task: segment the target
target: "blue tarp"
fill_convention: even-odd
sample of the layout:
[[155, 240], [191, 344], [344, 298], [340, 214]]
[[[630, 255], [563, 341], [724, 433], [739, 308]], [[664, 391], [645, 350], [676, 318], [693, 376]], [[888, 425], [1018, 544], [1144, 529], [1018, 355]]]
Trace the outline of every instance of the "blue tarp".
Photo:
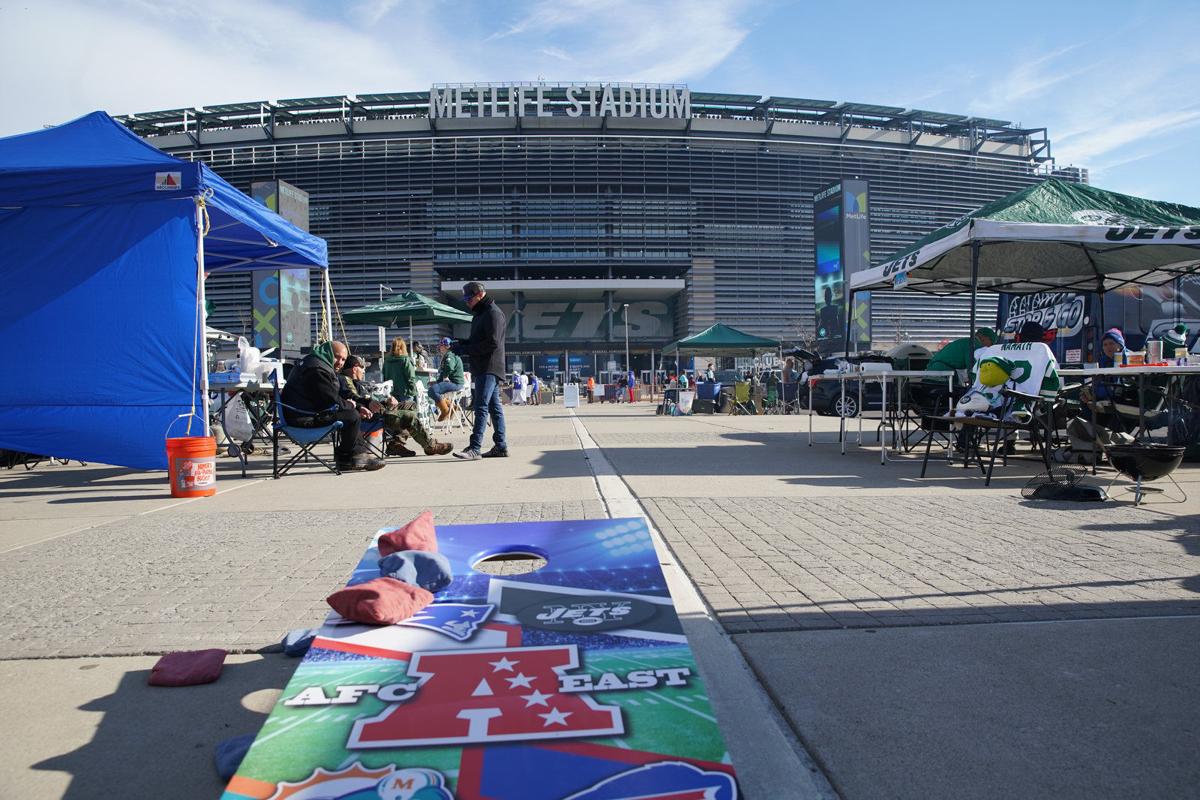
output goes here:
[[[187, 423], [178, 416], [202, 408], [203, 329], [197, 316], [197, 198], [203, 198], [209, 226], [204, 245], [206, 272], [306, 267], [327, 268], [326, 242], [302, 231], [237, 190], [203, 164], [184, 161], [158, 151], [100, 111], [54, 128], [0, 139], [0, 360], [6, 376], [0, 382], [0, 448], [141, 468], [166, 468], [164, 437], [174, 421], [173, 435], [182, 435]], [[191, 432], [195, 436], [204, 426], [196, 419]]]

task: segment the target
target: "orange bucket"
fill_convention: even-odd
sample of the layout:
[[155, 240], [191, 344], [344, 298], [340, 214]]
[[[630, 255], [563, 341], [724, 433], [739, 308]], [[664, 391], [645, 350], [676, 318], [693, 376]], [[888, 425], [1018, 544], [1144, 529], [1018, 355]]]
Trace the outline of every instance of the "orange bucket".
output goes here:
[[210, 496], [216, 494], [216, 439], [212, 437], [175, 437], [166, 439], [169, 477], [172, 496], [183, 498]]

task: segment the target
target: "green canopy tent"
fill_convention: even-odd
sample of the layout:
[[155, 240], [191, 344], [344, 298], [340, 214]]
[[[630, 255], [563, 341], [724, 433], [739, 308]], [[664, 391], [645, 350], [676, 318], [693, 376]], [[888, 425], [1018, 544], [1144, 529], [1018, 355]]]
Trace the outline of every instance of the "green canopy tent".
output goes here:
[[925, 236], [878, 267], [852, 274], [847, 304], [855, 292], [890, 286], [934, 294], [972, 293], [970, 331], [975, 329], [975, 295], [979, 289], [1017, 293], [1060, 290], [1102, 293], [1129, 285], [1159, 286], [1200, 269], [1200, 209], [1139, 198], [1052, 178], [985, 206]]
[[409, 328], [409, 346], [411, 346], [414, 324], [427, 324], [441, 322], [469, 322], [473, 319], [471, 314], [412, 291], [406, 291], [387, 298], [379, 302], [349, 311], [342, 315], [344, 323], [375, 325], [382, 327], [398, 327], [401, 322], [406, 320]]
[[689, 337], [677, 340], [663, 347], [663, 354], [673, 353], [677, 354], [681, 351], [692, 351], [708, 353], [715, 355], [730, 355], [746, 353], [754, 353], [777, 349], [781, 345], [779, 341], [749, 334], [721, 323], [717, 323], [701, 332]]
[[679, 354], [684, 351], [705, 353], [716, 356], [750, 354], [777, 350], [782, 345], [779, 341], [746, 333], [721, 323], [718, 323], [695, 335], [677, 340], [665, 346], [662, 351], [665, 356], [673, 353], [676, 359], [677, 370]]

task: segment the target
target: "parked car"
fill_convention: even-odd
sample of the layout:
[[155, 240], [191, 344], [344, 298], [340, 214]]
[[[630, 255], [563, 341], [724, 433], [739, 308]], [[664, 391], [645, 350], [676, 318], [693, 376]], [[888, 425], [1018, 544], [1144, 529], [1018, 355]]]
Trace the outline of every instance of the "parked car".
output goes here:
[[[843, 398], [841, 382], [831, 380], [819, 381], [811, 387], [812, 407], [817, 414], [825, 416], [841, 416], [849, 418], [856, 417], [865, 410], [859, 407], [859, 380], [848, 378], [845, 382], [845, 393]], [[861, 354], [852, 356], [848, 359], [822, 359], [814, 365], [811, 375], [820, 375], [830, 369], [837, 369], [839, 360], [848, 360], [855, 364], [867, 362], [892, 363], [888, 357], [874, 354]], [[881, 411], [883, 391], [879, 381], [867, 381], [863, 387], [862, 405], [866, 411]], [[894, 401], [893, 397], [889, 395], [889, 405]]]

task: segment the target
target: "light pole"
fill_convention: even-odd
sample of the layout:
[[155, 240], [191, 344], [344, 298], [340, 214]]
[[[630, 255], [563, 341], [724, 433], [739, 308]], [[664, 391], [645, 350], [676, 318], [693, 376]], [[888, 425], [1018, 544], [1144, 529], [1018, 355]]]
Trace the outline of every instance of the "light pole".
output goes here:
[[623, 314], [625, 325], [625, 353], [626, 357], [625, 366], [625, 370], [627, 374], [631, 372], [631, 368], [629, 346], [629, 325], [628, 312], [629, 304], [625, 303], [623, 306]]
[[[385, 350], [385, 326], [378, 326], [378, 340], [381, 357]], [[387, 286], [382, 284], [378, 284], [379, 297], [379, 301], [382, 305], [383, 299], [383, 292], [386, 288], [388, 292], [394, 292], [394, 290]]]

